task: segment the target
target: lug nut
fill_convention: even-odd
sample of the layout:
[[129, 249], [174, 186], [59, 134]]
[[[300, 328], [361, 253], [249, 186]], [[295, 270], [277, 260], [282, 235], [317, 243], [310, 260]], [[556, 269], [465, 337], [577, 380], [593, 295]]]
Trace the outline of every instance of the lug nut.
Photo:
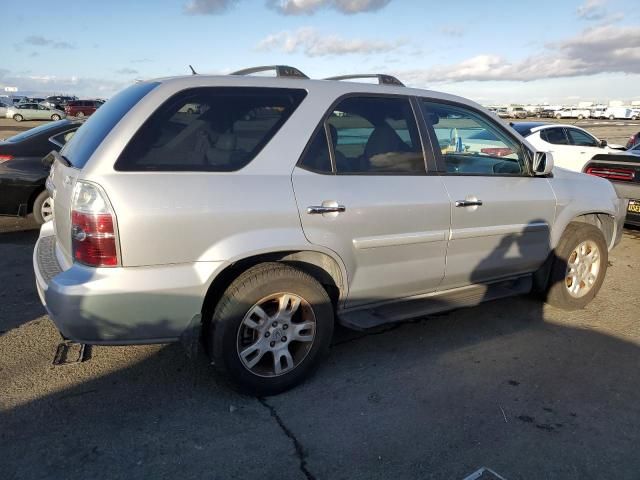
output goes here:
[[265, 332], [264, 337], [267, 338], [270, 336], [270, 332]]
[[282, 342], [286, 342], [287, 341], [287, 337], [285, 336], [284, 335], [281, 339]]
[[272, 327], [275, 328], [279, 325], [278, 324], [275, 320], [272, 324]]
[[275, 342], [273, 341], [271, 341], [270, 344], [271, 347], [274, 347], [275, 346]]
[[288, 324], [284, 324], [283, 326], [283, 330], [286, 330], [287, 329], [289, 325]]

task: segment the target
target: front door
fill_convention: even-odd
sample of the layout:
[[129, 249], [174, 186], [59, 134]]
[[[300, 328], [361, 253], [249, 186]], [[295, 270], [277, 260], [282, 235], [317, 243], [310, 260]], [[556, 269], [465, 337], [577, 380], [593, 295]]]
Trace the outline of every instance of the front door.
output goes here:
[[363, 97], [348, 97], [338, 104], [315, 134], [292, 178], [304, 233], [309, 242], [329, 248], [338, 254], [345, 264], [349, 278], [348, 307], [384, 301], [433, 291], [439, 286], [444, 274], [446, 247], [450, 224], [450, 202], [440, 176], [427, 176], [422, 145], [411, 104], [405, 97]]
[[544, 262], [550, 252], [549, 232], [555, 216], [555, 197], [547, 178], [530, 176], [524, 149], [521, 144], [496, 122], [471, 108], [432, 101], [423, 101], [422, 107], [431, 132], [436, 137], [444, 184], [451, 198], [451, 229], [445, 277], [440, 289], [446, 289], [481, 283], [534, 271]]

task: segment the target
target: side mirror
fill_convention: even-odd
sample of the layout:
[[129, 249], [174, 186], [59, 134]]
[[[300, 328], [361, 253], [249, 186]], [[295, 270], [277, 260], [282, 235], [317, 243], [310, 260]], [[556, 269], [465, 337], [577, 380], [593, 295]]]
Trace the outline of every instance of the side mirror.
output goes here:
[[534, 175], [539, 176], [545, 176], [551, 173], [554, 165], [553, 157], [551, 153], [547, 152], [535, 152], [533, 155], [533, 161], [532, 168]]
[[600, 139], [599, 146], [601, 148], [603, 148], [607, 146], [608, 144], [607, 140], [603, 140], [605, 139], [601, 140]]

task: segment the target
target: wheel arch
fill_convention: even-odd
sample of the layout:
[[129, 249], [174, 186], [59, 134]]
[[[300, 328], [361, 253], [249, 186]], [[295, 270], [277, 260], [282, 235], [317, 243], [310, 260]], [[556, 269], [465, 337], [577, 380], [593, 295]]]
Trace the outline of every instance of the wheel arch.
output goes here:
[[561, 228], [554, 232], [552, 243], [554, 248], [556, 247], [560, 239], [568, 227], [572, 223], [585, 223], [593, 225], [602, 231], [609, 250], [612, 248], [615, 240], [616, 232], [616, 221], [614, 216], [610, 213], [600, 211], [595, 211], [593, 212], [583, 213], [576, 215], [569, 219]]

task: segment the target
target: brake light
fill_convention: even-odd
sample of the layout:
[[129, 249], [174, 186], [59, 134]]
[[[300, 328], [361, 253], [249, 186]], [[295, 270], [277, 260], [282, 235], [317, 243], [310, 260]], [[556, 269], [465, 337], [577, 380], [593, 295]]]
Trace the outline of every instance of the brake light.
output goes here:
[[14, 157], [15, 156], [9, 155], [0, 155], [0, 164], [13, 159]]
[[106, 196], [98, 185], [82, 181], [78, 181], [75, 186], [74, 191], [72, 210], [72, 248], [74, 260], [92, 267], [113, 267], [119, 265], [115, 216]]
[[633, 180], [635, 176], [635, 172], [633, 170], [620, 168], [596, 167], [588, 167], [585, 173], [605, 178], [612, 180], [627, 181]]

